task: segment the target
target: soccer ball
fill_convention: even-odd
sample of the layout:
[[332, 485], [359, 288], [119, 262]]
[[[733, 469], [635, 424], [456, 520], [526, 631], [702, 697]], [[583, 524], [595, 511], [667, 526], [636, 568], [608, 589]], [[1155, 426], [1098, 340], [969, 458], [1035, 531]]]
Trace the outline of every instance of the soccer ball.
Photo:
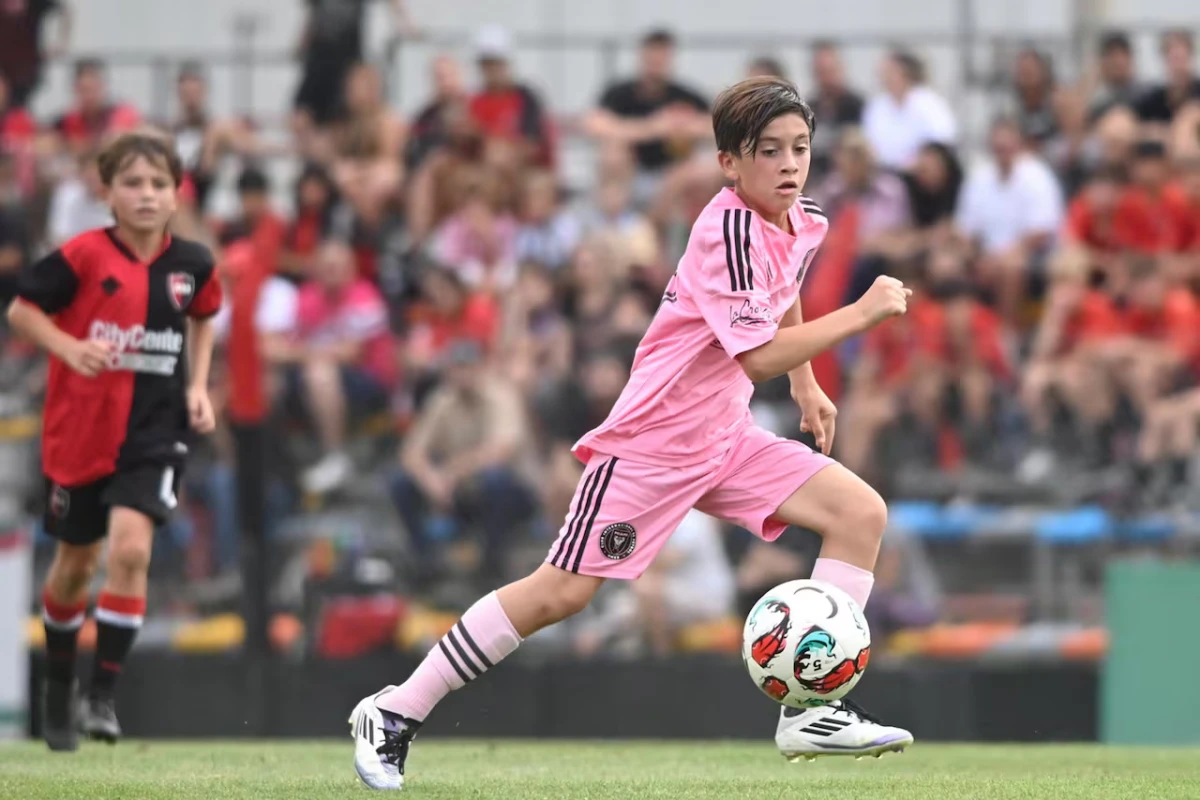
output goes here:
[[844, 697], [859, 681], [868, 663], [870, 652], [870, 633], [861, 608], [843, 591], [824, 582], [809, 580], [794, 580], [777, 586], [765, 594], [754, 606], [745, 623], [742, 648], [743, 661], [756, 686], [778, 703], [797, 708], [808, 708], [825, 705]]

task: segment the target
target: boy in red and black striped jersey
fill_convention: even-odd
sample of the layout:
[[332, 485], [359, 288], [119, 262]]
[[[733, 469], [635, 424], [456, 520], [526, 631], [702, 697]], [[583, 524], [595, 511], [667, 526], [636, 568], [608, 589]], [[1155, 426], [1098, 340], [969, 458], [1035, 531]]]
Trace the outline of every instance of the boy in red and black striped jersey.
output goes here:
[[213, 339], [210, 317], [220, 309], [222, 298], [211, 255], [203, 245], [171, 237], [167, 231], [183, 172], [170, 142], [151, 134], [131, 133], [120, 137], [100, 155], [100, 171], [117, 225], [79, 235], [22, 273], [8, 317], [14, 329], [46, 350], [51, 356], [43, 425], [43, 467], [46, 478], [46, 530], [59, 544], [43, 590], [48, 667], [43, 712], [45, 738], [52, 750], [75, 750], [77, 743], [74, 663], [77, 635], [83, 621], [89, 584], [98, 564], [103, 539], [109, 538], [105, 583], [96, 603], [97, 638], [92, 680], [79, 725], [88, 735], [113, 742], [121, 735], [113, 704], [114, 685], [142, 621], [153, 532], [172, 513], [192, 431], [207, 433], [214, 427], [214, 414], [206, 391]]

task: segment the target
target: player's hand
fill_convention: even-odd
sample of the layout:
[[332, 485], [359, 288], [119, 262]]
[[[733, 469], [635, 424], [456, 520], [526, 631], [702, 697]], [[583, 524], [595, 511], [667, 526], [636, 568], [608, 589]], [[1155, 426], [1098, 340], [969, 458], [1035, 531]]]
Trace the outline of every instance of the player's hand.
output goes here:
[[817, 448], [825, 455], [830, 455], [834, 438], [837, 412], [836, 406], [820, 388], [814, 384], [807, 387], [799, 388], [793, 387], [792, 396], [803, 412], [800, 427], [801, 432], [813, 434]]
[[199, 433], [205, 434], [215, 430], [215, 414], [206, 389], [199, 387], [188, 388], [187, 397], [187, 402], [189, 417], [189, 422], [192, 428]]
[[866, 327], [870, 328], [889, 318], [904, 314], [907, 309], [907, 302], [912, 293], [911, 289], [905, 288], [902, 282], [889, 276], [879, 276], [863, 296], [853, 305], [862, 314]]
[[64, 355], [63, 359], [68, 366], [77, 373], [90, 378], [95, 377], [106, 369], [114, 347], [108, 342], [89, 340], [76, 340]]

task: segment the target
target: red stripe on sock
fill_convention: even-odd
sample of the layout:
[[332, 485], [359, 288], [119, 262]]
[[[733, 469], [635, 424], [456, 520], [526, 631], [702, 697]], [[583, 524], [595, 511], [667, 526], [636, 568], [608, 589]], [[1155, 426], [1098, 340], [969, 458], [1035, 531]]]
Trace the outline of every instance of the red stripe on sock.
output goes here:
[[97, 600], [97, 607], [115, 613], [129, 615], [144, 616], [146, 608], [146, 601], [144, 597], [134, 597], [117, 595], [102, 591]]
[[73, 605], [58, 602], [50, 595], [48, 586], [43, 592], [42, 599], [46, 616], [52, 621], [64, 624], [70, 622], [86, 610], [86, 602], [82, 601]]
[[121, 672], [122, 666], [119, 662], [105, 661], [101, 661], [100, 665], [102, 669], [112, 672]]

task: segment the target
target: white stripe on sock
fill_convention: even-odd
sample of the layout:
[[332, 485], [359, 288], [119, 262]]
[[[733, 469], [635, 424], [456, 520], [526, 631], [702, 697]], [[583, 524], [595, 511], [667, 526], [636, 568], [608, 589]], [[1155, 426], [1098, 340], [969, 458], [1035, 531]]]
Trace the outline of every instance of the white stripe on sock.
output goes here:
[[100, 607], [96, 609], [94, 616], [97, 621], [120, 627], [131, 628], [140, 628], [144, 619], [143, 615], [124, 614]]

